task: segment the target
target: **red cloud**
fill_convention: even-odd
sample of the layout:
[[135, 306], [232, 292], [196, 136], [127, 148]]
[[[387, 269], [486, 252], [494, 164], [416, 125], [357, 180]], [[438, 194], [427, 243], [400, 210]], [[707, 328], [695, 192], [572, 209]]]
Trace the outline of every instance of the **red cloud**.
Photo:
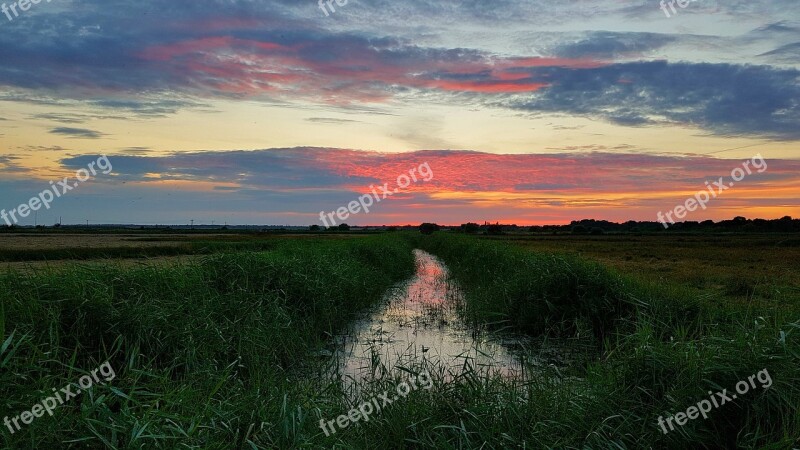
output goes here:
[[354, 101], [378, 102], [387, 100], [392, 87], [404, 87], [466, 93], [504, 94], [535, 91], [546, 87], [547, 83], [532, 78], [531, 69], [545, 67], [564, 67], [578, 69], [596, 67], [602, 64], [594, 60], [553, 58], [509, 58], [472, 54], [461, 55], [438, 51], [425, 52], [417, 48], [380, 48], [359, 42], [338, 43], [339, 47], [326, 47], [324, 43], [312, 41], [286, 46], [282, 44], [222, 36], [198, 39], [150, 47], [138, 54], [143, 60], [157, 62], [161, 66], [166, 65], [176, 78], [183, 79], [193, 85], [241, 95], [255, 95], [265, 91], [318, 99], [331, 103], [346, 103]]

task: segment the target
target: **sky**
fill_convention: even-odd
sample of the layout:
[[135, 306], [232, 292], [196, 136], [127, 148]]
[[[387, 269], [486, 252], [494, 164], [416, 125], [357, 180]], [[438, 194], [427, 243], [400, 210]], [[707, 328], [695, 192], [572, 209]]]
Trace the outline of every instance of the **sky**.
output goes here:
[[[398, 177], [426, 165], [432, 173], [345, 220], [352, 225], [495, 222], [523, 225], [562, 224], [581, 219], [654, 221], [723, 176], [726, 188], [683, 220], [800, 217], [800, 3], [796, 0], [697, 0], [672, 6], [655, 0], [497, 0], [491, 1], [391, 0], [205, 0], [199, 1], [43, 0], [0, 3], [0, 163], [0, 210], [16, 210], [67, 177], [72, 189], [17, 221], [20, 225], [74, 223], [321, 225], [320, 212], [333, 212], [380, 186], [397, 186]], [[753, 158], [766, 163], [730, 186], [731, 172]], [[114, 170], [88, 172], [88, 166], [104, 155]], [[91, 176], [75, 182], [81, 168]]]

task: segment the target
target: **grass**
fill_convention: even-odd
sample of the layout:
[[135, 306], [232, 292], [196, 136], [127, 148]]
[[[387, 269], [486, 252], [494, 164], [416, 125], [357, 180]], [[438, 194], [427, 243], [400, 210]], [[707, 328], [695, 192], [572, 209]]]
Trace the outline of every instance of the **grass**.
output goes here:
[[791, 303], [800, 295], [800, 273], [790, 265], [780, 262], [800, 260], [800, 250], [796, 234], [770, 233], [766, 234], [696, 235], [624, 235], [582, 236], [568, 235], [548, 236], [544, 235], [506, 236], [492, 238], [533, 251], [575, 255], [592, 260], [647, 282], [676, 283], [695, 291], [691, 295], [721, 294], [729, 301], [747, 302], [753, 297], [778, 301], [782, 298]]
[[[780, 305], [754, 300], [747, 304], [715, 301], [715, 297], [692, 297], [693, 290], [675, 284], [651, 283], [619, 275], [599, 265], [568, 255], [535, 253], [512, 246], [466, 238], [436, 236], [420, 241], [420, 245], [443, 257], [466, 290], [467, 311], [472, 320], [511, 328], [531, 336], [546, 333], [566, 337], [583, 336], [596, 344], [597, 353], [573, 387], [568, 403], [578, 413], [551, 413], [548, 420], [537, 424], [535, 435], [540, 436], [545, 446], [565, 447], [684, 448], [689, 445], [711, 448], [787, 448], [800, 443], [800, 334], [800, 304], [781, 299]], [[766, 368], [776, 383], [768, 390], [762, 390], [713, 412], [708, 420], [696, 420], [665, 436], [655, 426], [657, 418], [682, 411], [708, 396], [707, 392], [727, 388], [732, 391], [737, 382]], [[559, 395], [537, 391], [546, 397]]]
[[[281, 243], [272, 251], [213, 255], [196, 264], [166, 268], [157, 267], [125, 271], [111, 266], [34, 274], [11, 274], [0, 279], [0, 294], [13, 337], [0, 357], [0, 395], [3, 400], [3, 415], [15, 416], [49, 394], [52, 387], [62, 387], [108, 360], [118, 375], [110, 386], [98, 386], [90, 393], [58, 409], [56, 418], [42, 417], [14, 435], [3, 433], [3, 447], [59, 448], [66, 441], [89, 446], [167, 448], [177, 446], [225, 448], [230, 442], [242, 447], [247, 440], [265, 447], [291, 447], [304, 432], [294, 424], [297, 400], [317, 392], [298, 372], [306, 358], [334, 332], [348, 324], [354, 312], [375, 302], [392, 283], [411, 275], [414, 263], [409, 248], [401, 242], [375, 238], [351, 243], [310, 241]], [[249, 426], [261, 423], [257, 436]], [[384, 258], [394, 263], [384, 268]]]
[[[200, 258], [180, 265], [125, 269], [108, 264], [0, 275], [0, 329], [5, 344], [0, 351], [0, 415], [13, 416], [108, 360], [118, 375], [110, 384], [98, 386], [12, 435], [3, 427], [0, 448], [18, 448], [604, 448], [789, 448], [800, 445], [800, 303], [791, 290], [778, 296], [753, 295], [753, 284], [735, 282], [736, 269], [720, 274], [720, 284], [730, 289], [698, 288], [679, 278], [665, 280], [636, 273], [624, 276], [578, 251], [531, 251], [530, 245], [440, 234], [429, 236], [393, 234], [345, 239], [316, 238], [222, 243]], [[356, 313], [380, 302], [383, 291], [412, 274], [414, 246], [441, 256], [464, 289], [468, 321], [529, 336], [581, 342], [590, 349], [567, 370], [543, 368], [523, 383], [468, 371], [451, 380], [444, 366], [410, 367], [410, 371], [428, 370], [434, 378], [434, 389], [414, 392], [372, 418], [326, 437], [319, 427], [319, 419], [334, 419], [354, 406], [396, 386], [397, 376], [380, 376], [355, 394], [324, 375], [330, 362], [319, 350], [328, 347], [331, 334], [346, 331]], [[774, 383], [769, 390], [759, 388], [666, 435], [659, 431], [656, 420], [684, 410], [716, 392], [767, 368]], [[761, 282], [754, 290], [765, 293], [771, 287]], [[791, 286], [790, 277], [778, 281]]]
[[242, 251], [259, 251], [270, 250], [276, 246], [278, 240], [245, 241], [195, 240], [186, 242], [173, 243], [169, 245], [149, 247], [134, 247], [128, 246], [89, 248], [28, 249], [0, 249], [0, 262], [46, 261], [69, 260], [127, 259], [132, 258], [149, 258], [162, 256], [205, 255], [220, 253], [230, 253]]

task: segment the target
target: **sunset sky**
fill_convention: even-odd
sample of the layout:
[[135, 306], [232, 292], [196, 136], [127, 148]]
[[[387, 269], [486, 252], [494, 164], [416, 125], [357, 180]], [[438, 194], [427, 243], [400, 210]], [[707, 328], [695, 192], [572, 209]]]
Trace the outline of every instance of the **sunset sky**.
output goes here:
[[[352, 225], [484, 222], [559, 224], [581, 219], [656, 220], [656, 212], [668, 210], [759, 153], [769, 163], [766, 172], [749, 175], [686, 220], [800, 216], [800, 3], [796, 0], [696, 0], [667, 17], [657, 0], [505, 0], [483, 1], [419, 0], [353, 0], [322, 9], [316, 0], [189, 1], [51, 0], [0, 17], [0, 209], [11, 210], [104, 154], [113, 163], [112, 174], [99, 174], [37, 213], [38, 222], [165, 224], [205, 223], [303, 225], [320, 224], [319, 211], [333, 211], [369, 191], [369, 185], [395, 184], [396, 177], [427, 161], [435, 176], [431, 181], [412, 184], [407, 190], [346, 221]], [[34, 224], [33, 214], [19, 224]]]

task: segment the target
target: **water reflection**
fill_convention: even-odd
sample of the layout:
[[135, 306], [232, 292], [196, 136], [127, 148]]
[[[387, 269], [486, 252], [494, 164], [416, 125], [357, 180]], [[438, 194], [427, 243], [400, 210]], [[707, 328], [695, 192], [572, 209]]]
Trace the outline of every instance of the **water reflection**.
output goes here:
[[450, 377], [458, 376], [468, 370], [484, 374], [499, 374], [511, 378], [524, 378], [524, 364], [508, 351], [508, 345], [516, 343], [501, 341], [499, 337], [484, 331], [478, 331], [466, 326], [458, 317], [458, 308], [464, 304], [460, 290], [448, 278], [447, 269], [437, 257], [420, 250], [415, 250], [416, 272], [413, 278], [389, 291], [385, 304], [366, 318], [356, 323], [353, 333], [339, 338], [339, 369], [344, 380], [359, 381], [396, 372], [398, 367], [416, 367], [432, 364], [439, 368], [446, 367]]

